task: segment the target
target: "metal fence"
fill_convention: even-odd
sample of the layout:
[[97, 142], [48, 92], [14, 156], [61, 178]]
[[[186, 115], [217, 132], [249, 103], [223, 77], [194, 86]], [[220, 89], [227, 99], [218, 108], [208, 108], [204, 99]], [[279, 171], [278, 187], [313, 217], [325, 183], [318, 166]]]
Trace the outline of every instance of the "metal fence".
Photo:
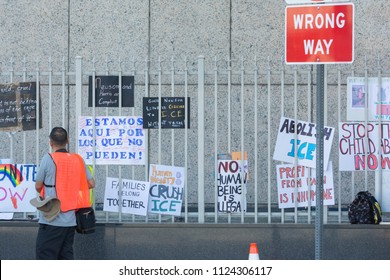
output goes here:
[[[311, 66], [286, 66], [283, 59], [260, 58], [215, 58], [201, 56], [196, 58], [174, 58], [140, 59], [133, 58], [119, 59], [89, 59], [78, 57], [71, 59], [26, 61], [2, 60], [0, 66], [1, 83], [32, 81], [37, 82], [37, 95], [41, 100], [36, 109], [42, 111], [42, 116], [37, 115], [37, 123], [43, 122], [40, 130], [12, 132], [0, 132], [2, 145], [1, 158], [9, 158], [15, 163], [33, 163], [38, 165], [43, 154], [51, 150], [47, 140], [52, 126], [64, 126], [70, 131], [70, 151], [78, 151], [78, 116], [142, 116], [142, 97], [184, 97], [186, 113], [191, 123], [183, 129], [145, 129], [145, 151], [146, 163], [142, 165], [93, 165], [96, 179], [95, 204], [99, 220], [107, 222], [210, 223], [312, 223], [315, 214], [312, 207], [278, 208], [276, 169], [278, 162], [272, 159], [281, 117], [310, 122], [315, 121], [315, 68]], [[352, 65], [325, 65], [325, 125], [334, 127], [336, 131], [330, 158], [333, 163], [335, 205], [326, 207], [324, 213], [324, 223], [342, 223], [347, 221], [346, 208], [358, 190], [369, 190], [380, 196], [382, 171], [338, 172], [338, 122], [346, 121], [347, 77], [361, 77], [367, 80], [372, 77], [381, 78], [386, 75], [385, 69], [389, 62], [380, 57], [356, 59]], [[148, 214], [144, 216], [107, 212], [102, 210], [106, 177], [113, 177], [121, 179], [148, 180], [149, 164], [161, 164], [185, 167], [185, 188], [181, 216]], [[216, 206], [218, 201], [217, 162], [221, 154], [228, 154], [234, 151], [248, 153], [247, 212], [227, 213], [219, 212]], [[88, 105], [88, 93], [89, 77], [117, 75], [121, 86], [123, 76], [134, 76], [134, 107], [102, 108]], [[22, 213], [21, 219], [33, 218], [38, 213]], [[119, 101], [123, 91], [119, 85]]]

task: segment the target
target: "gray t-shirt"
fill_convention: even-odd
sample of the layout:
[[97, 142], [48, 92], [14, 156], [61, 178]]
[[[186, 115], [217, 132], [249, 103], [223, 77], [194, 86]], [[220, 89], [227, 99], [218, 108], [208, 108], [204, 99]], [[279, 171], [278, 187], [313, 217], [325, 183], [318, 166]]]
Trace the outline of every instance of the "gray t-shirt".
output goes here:
[[[49, 185], [53, 186], [55, 185], [55, 181], [56, 167], [50, 155], [49, 154], [45, 154], [42, 159], [36, 176], [36, 181], [42, 181], [45, 185]], [[46, 224], [54, 226], [67, 227], [76, 226], [75, 210], [71, 210], [63, 213], [62, 210], [57, 217], [53, 221], [49, 222], [45, 219], [43, 215], [40, 215], [39, 222], [41, 224]], [[55, 188], [51, 187], [44, 187], [46, 196], [56, 197], [56, 192]], [[88, 168], [86, 168], [87, 176], [88, 181], [93, 178]]]

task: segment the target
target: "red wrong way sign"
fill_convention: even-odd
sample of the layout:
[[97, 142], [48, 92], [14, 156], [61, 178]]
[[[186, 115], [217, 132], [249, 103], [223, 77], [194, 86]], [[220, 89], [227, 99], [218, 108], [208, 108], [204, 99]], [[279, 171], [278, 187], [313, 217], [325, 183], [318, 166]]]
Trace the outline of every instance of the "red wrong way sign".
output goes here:
[[285, 21], [286, 25], [285, 46], [285, 59], [287, 64], [315, 64], [338, 63], [352, 63], [354, 58], [354, 6], [351, 2], [347, 4], [291, 6], [286, 6]]

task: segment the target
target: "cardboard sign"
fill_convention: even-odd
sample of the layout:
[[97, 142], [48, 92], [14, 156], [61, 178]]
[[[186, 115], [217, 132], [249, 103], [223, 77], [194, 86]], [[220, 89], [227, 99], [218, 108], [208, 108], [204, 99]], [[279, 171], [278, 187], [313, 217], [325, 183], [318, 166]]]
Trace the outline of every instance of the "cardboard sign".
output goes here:
[[121, 179], [121, 186], [118, 178], [107, 177], [106, 182], [103, 211], [116, 212], [146, 216], [148, 208], [147, 209], [148, 202], [149, 186], [149, 182], [137, 181], [133, 180]]
[[35, 178], [37, 170], [37, 166], [33, 164], [0, 164], [0, 212], [35, 212], [36, 208], [30, 204], [30, 200], [36, 197], [37, 193], [35, 189]]
[[[310, 206], [316, 206], [316, 169], [312, 169], [299, 165], [295, 167], [294, 165], [290, 164], [284, 165], [277, 165], [276, 170], [277, 174], [278, 194], [278, 202], [279, 208], [292, 208], [296, 206], [299, 207], [308, 207], [310, 201]], [[323, 187], [323, 205], [334, 205], [335, 201], [334, 194], [333, 173], [332, 162], [329, 162], [328, 169], [324, 172]]]
[[149, 180], [150, 184], [149, 197], [149, 206], [148, 212], [151, 213], [168, 215], [179, 216], [181, 215], [182, 202], [184, 195], [185, 169], [182, 167], [159, 165], [150, 164]]
[[[281, 117], [277, 139], [274, 152], [273, 159], [289, 163], [294, 163], [296, 156], [299, 164], [307, 167], [316, 168], [316, 124], [302, 121], [295, 121], [292, 119]], [[326, 170], [328, 165], [335, 128], [324, 126], [324, 170]], [[297, 138], [295, 142], [295, 137]]]
[[[183, 97], [162, 97], [161, 108], [161, 128], [185, 128], [185, 115], [186, 117], [185, 98]], [[144, 121], [143, 126], [146, 129], [155, 129], [159, 128], [159, 120], [158, 116], [159, 110], [159, 105], [158, 98], [143, 97], [143, 117]], [[190, 98], [188, 97], [187, 101], [188, 113], [187, 128], [190, 128]]]
[[[119, 107], [119, 92], [121, 87], [122, 104], [120, 105], [123, 107], [134, 107], [134, 76], [121, 76], [121, 85], [119, 85], [119, 76], [95, 76], [95, 107]], [[93, 100], [93, 90], [92, 75], [89, 78], [88, 98], [88, 106], [92, 108]]]
[[37, 111], [38, 107], [37, 102], [37, 93], [36, 82], [22, 82], [18, 83], [0, 84], [0, 131], [15, 131], [36, 130], [38, 112], [40, 118], [39, 127], [42, 128], [42, 122], [41, 111]]

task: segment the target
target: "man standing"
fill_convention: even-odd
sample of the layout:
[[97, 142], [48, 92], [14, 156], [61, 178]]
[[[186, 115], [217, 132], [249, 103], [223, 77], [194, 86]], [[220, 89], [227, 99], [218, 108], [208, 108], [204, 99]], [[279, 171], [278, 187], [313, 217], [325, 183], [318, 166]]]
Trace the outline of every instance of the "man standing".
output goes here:
[[94, 188], [95, 184], [94, 180], [88, 168], [86, 168], [84, 161], [78, 154], [69, 153], [66, 148], [67, 144], [69, 143], [67, 131], [61, 127], [54, 127], [50, 134], [50, 145], [52, 149], [52, 153], [43, 155], [36, 178], [36, 189], [42, 198], [48, 196], [60, 199], [60, 213], [52, 220], [47, 220], [44, 215], [40, 215], [39, 222], [39, 228], [36, 243], [36, 259], [74, 259], [74, 254], [73, 249], [76, 221], [75, 211], [76, 209], [90, 206], [89, 188]]

